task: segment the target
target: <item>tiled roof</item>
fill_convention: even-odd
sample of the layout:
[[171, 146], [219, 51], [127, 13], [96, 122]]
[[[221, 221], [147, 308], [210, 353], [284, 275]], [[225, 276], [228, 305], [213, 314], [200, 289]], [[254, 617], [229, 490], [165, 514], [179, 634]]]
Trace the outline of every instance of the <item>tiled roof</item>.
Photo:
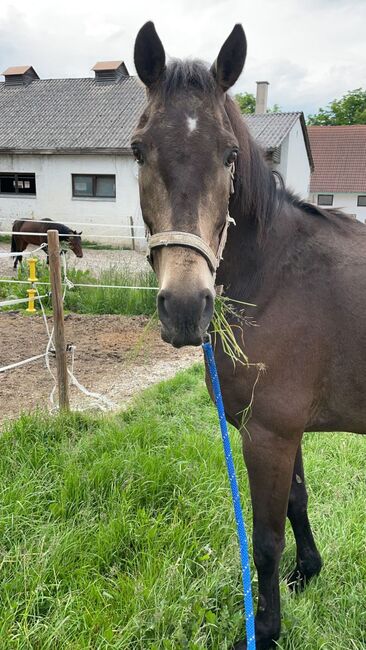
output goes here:
[[0, 151], [41, 151], [114, 150], [119, 151], [129, 149], [130, 138], [145, 100], [145, 91], [136, 77], [127, 76], [114, 83], [97, 83], [94, 78], [34, 80], [27, 86], [8, 86], [4, 83], [0, 83]]
[[366, 125], [348, 125], [346, 126], [309, 126], [308, 131], [315, 164], [315, 169], [311, 177], [310, 192], [366, 192]]
[[269, 113], [248, 115], [244, 115], [245, 121], [252, 135], [261, 146], [266, 150], [272, 150], [281, 145], [281, 144], [297, 120], [301, 117], [301, 112], [291, 112], [287, 113]]
[[283, 112], [279, 113], [269, 113], [248, 115], [244, 115], [245, 121], [252, 135], [261, 147], [267, 151], [272, 151], [279, 147], [291, 130], [296, 121], [300, 120], [309, 161], [310, 168], [313, 169], [313, 159], [305, 122], [304, 117], [302, 112]]

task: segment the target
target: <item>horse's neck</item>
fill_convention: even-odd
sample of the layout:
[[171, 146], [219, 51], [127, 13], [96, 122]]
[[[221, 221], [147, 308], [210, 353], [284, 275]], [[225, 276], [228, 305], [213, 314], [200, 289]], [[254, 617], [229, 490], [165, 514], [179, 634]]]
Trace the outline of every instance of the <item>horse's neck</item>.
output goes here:
[[225, 294], [235, 299], [251, 302], [255, 302], [260, 292], [266, 291], [266, 287], [269, 283], [272, 290], [281, 276], [283, 266], [293, 247], [294, 238], [301, 238], [299, 231], [299, 226], [301, 222], [301, 231], [306, 240], [306, 221], [304, 222], [299, 210], [293, 208], [285, 202], [279, 212], [274, 215], [261, 239], [258, 224], [255, 220], [237, 212], [232, 213], [237, 225], [230, 225], [227, 242], [217, 276], [217, 284], [224, 286]]

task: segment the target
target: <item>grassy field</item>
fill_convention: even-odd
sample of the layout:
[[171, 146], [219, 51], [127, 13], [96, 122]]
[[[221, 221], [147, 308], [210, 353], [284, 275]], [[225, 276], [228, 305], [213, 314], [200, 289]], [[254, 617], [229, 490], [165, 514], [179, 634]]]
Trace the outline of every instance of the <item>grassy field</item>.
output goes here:
[[[196, 367], [144, 393], [129, 411], [112, 416], [77, 414], [53, 418], [38, 414], [26, 416], [6, 427], [0, 440], [1, 526], [0, 623], [1, 650], [110, 650], [226, 650], [243, 632], [240, 568], [234, 521], [216, 415], [203, 384], [201, 367]], [[360, 650], [366, 648], [366, 613], [365, 516], [366, 486], [365, 439], [348, 435], [309, 434], [305, 444], [305, 459], [309, 485], [311, 518], [325, 565], [321, 576], [300, 595], [291, 595], [282, 582], [283, 634], [279, 646], [282, 650]], [[250, 511], [246, 474], [242, 463], [238, 433], [232, 435], [246, 519], [250, 530]], [[280, 574], [284, 577], [294, 564], [294, 541], [290, 534]]]
[[[65, 298], [65, 309], [82, 314], [116, 314], [137, 315], [144, 314], [151, 315], [156, 311], [156, 292], [148, 289], [126, 290], [122, 289], [88, 288], [75, 287], [71, 290], [67, 290]], [[156, 277], [151, 271], [136, 273], [127, 268], [116, 268], [112, 266], [107, 270], [103, 271], [96, 277], [88, 271], [83, 271], [70, 268], [67, 273], [69, 279], [75, 283], [133, 286], [156, 286]], [[0, 283], [0, 300], [4, 300], [19, 297], [23, 298], [27, 296], [26, 291], [28, 285], [11, 283]], [[37, 277], [40, 282], [49, 282], [49, 269], [45, 263], [37, 263]], [[28, 276], [28, 271], [25, 265], [18, 273], [18, 280], [26, 280]], [[26, 309], [28, 303], [24, 303], [7, 309]], [[46, 308], [51, 308], [51, 298], [44, 301]], [[48, 291], [47, 287], [39, 286], [41, 295]]]

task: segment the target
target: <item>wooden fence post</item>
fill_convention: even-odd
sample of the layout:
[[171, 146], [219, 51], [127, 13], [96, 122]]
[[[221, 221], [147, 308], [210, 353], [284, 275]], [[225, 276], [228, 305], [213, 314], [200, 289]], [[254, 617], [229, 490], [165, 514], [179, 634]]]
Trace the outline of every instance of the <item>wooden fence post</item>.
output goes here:
[[65, 338], [61, 272], [61, 268], [59, 238], [59, 232], [56, 230], [47, 230], [48, 246], [48, 250], [52, 299], [54, 330], [54, 337], [56, 357], [58, 387], [59, 405], [60, 410], [69, 410], [69, 387], [67, 367], [66, 344]]

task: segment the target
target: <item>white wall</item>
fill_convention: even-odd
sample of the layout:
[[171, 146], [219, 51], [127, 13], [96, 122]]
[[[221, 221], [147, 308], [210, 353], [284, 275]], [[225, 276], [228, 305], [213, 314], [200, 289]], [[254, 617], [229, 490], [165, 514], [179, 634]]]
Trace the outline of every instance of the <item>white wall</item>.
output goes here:
[[[21, 172], [36, 173], [36, 197], [13, 195], [0, 195], [0, 230], [9, 230], [15, 219], [28, 218], [40, 219], [48, 218], [70, 224], [70, 228], [76, 222], [111, 224], [115, 226], [123, 224], [129, 225], [129, 217], [133, 217], [134, 225], [141, 227], [136, 229], [135, 235], [144, 236], [143, 224], [139, 201], [136, 165], [131, 156], [105, 155], [91, 155], [0, 155], [0, 172]], [[73, 198], [71, 174], [116, 174], [116, 199], [84, 198]], [[113, 227], [74, 226], [83, 232], [83, 236], [87, 239], [98, 241], [98, 234], [112, 234], [113, 238], [99, 240], [106, 242], [131, 247], [130, 229]], [[144, 241], [136, 240], [136, 248], [144, 248]], [[121, 238], [121, 233], [126, 236]]]
[[[312, 203], [317, 204], [318, 194], [333, 194], [333, 204], [331, 207], [343, 209], [342, 210], [347, 213], [356, 216], [356, 218], [366, 224], [366, 206], [357, 206], [357, 197], [360, 195], [366, 195], [366, 192], [350, 193], [334, 193], [325, 191], [323, 192], [312, 193], [309, 195], [309, 199]], [[319, 206], [322, 207], [329, 207], [327, 206]]]
[[281, 145], [281, 162], [273, 167], [280, 172], [288, 189], [293, 191], [302, 198], [308, 198], [310, 179], [310, 167], [300, 120], [297, 119], [290, 132]]

